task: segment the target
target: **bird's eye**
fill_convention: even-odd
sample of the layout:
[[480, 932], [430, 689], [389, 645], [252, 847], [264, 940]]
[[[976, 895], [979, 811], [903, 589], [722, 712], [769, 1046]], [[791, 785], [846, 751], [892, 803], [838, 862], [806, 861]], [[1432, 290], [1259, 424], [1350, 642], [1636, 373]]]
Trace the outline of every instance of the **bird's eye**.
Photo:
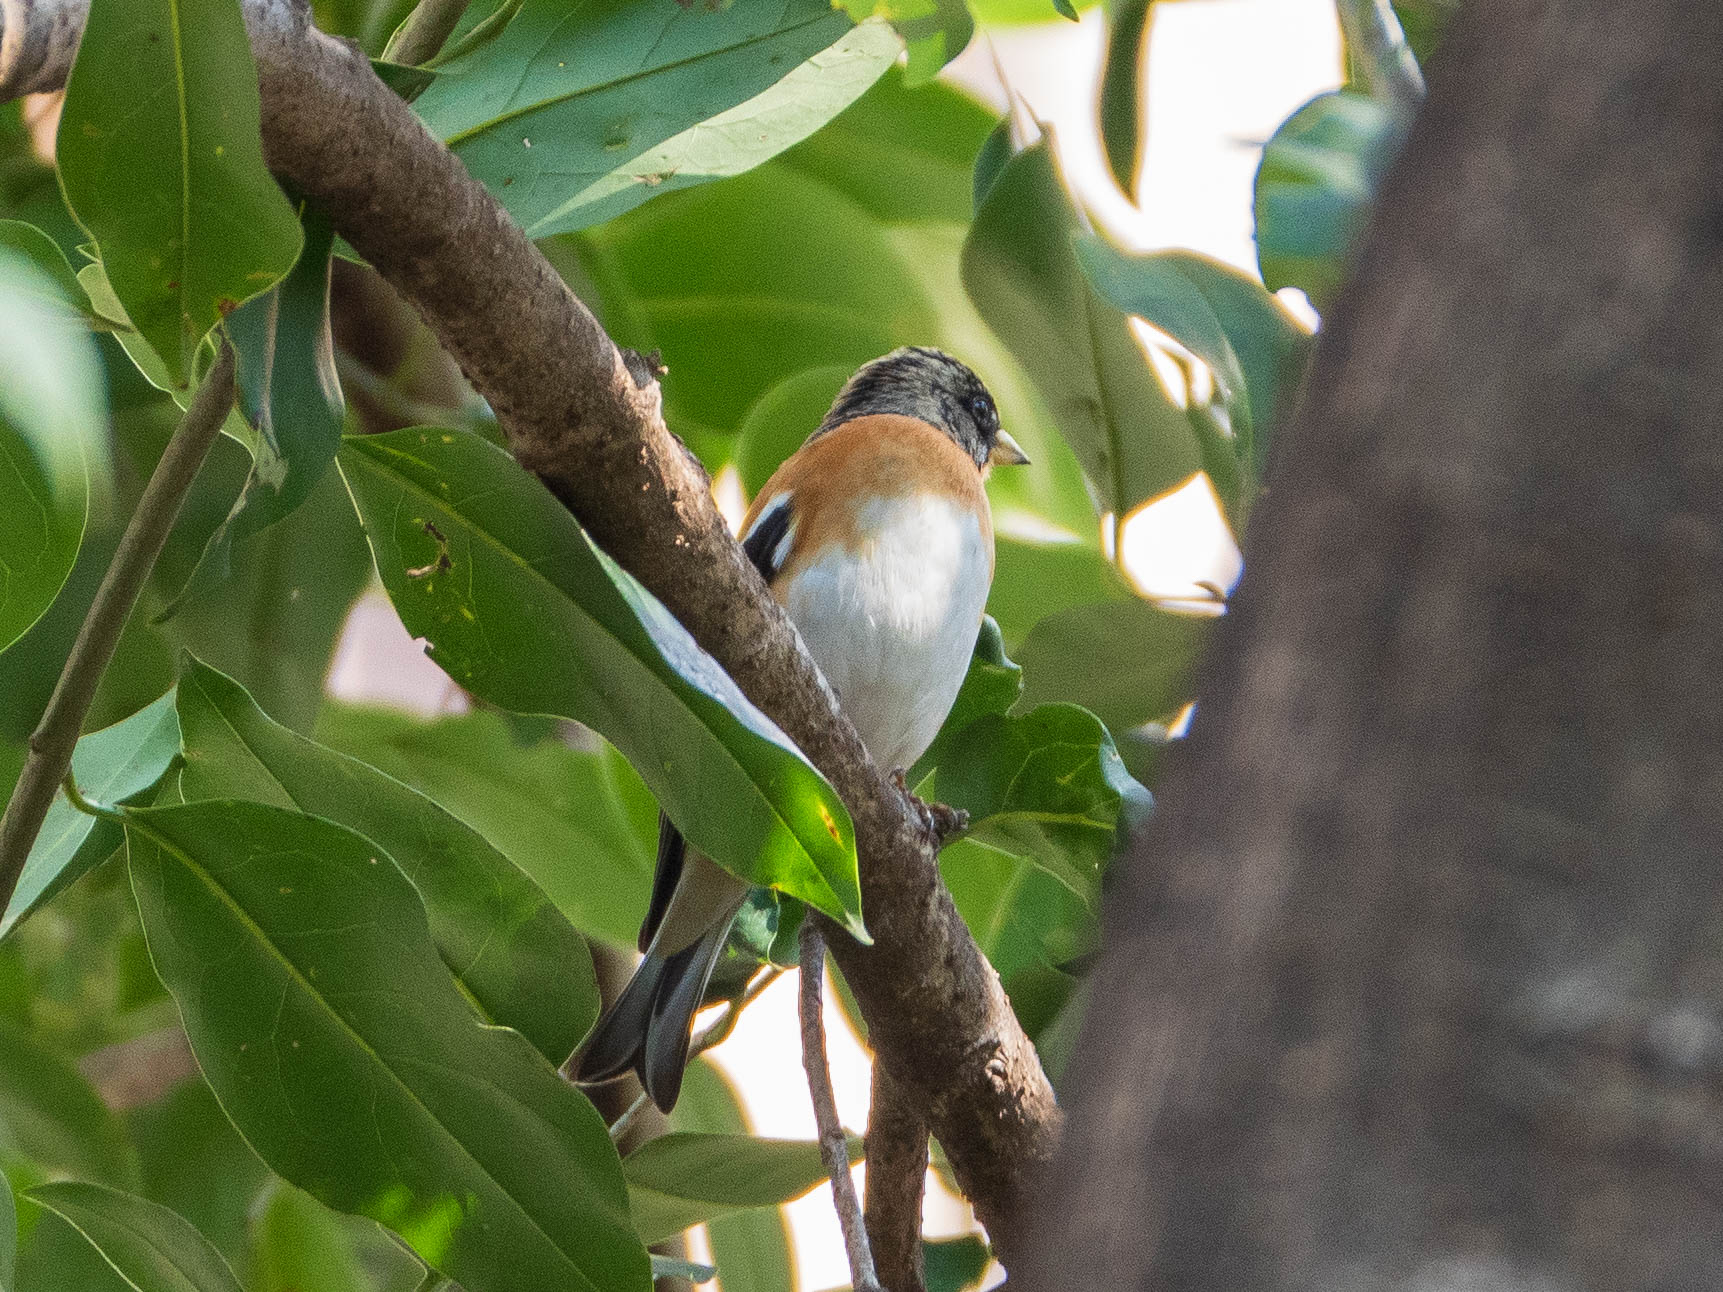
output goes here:
[[984, 424], [989, 421], [992, 410], [991, 400], [984, 396], [975, 396], [970, 403], [970, 410], [977, 420]]

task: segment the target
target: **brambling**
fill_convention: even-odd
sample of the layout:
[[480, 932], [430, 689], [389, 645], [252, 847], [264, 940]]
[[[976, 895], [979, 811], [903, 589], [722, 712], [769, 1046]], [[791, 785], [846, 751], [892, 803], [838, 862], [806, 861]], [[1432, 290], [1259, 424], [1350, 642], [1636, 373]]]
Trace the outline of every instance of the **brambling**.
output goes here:
[[[980, 379], [966, 365], [935, 349], [908, 347], [865, 365], [846, 383], [818, 428], [776, 471], [755, 499], [740, 528], [742, 547], [786, 611], [877, 765], [898, 771], [911, 766], [933, 741], [964, 680], [994, 573], [991, 509], [982, 484], [992, 466], [1027, 462], [1021, 448], [1001, 427], [996, 405]], [[576, 1059], [575, 1080], [594, 1084], [634, 1069], [654, 1103], [667, 1113], [677, 1100], [689, 1049], [693, 1018], [749, 886], [696, 852], [662, 815], [654, 886], [639, 941], [644, 960]]]

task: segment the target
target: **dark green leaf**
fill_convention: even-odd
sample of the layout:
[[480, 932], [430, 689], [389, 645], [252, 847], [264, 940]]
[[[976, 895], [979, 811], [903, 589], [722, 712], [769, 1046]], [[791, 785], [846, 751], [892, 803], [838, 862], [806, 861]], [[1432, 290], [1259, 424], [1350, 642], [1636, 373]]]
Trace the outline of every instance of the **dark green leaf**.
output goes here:
[[973, 203], [975, 212], [979, 213], [1000, 174], [1013, 155], [1012, 126], [1010, 118], [1001, 120], [989, 135], [977, 154], [973, 174]]
[[1435, 53], [1449, 22], [1458, 11], [1460, 0], [1394, 0], [1393, 7], [1418, 62], [1422, 65]]
[[905, 83], [914, 88], [930, 82], [943, 67], [964, 50], [973, 35], [974, 25], [966, 0], [838, 0], [839, 6], [858, 22], [870, 16], [876, 16], [889, 21], [902, 37], [908, 48]]
[[1088, 236], [1077, 242], [1078, 258], [1092, 285], [1117, 308], [1145, 319], [1197, 355], [1212, 371], [1229, 415], [1240, 458], [1248, 465], [1251, 479], [1259, 479], [1273, 425], [1285, 414], [1299, 385], [1310, 342], [1309, 335], [1261, 284], [1223, 263], [1187, 250], [1127, 255], [1097, 236]]
[[1034, 860], [967, 836], [947, 846], [940, 854], [941, 873], [959, 911], [982, 951], [1007, 984], [1023, 970], [1059, 962], [1086, 949], [1094, 936], [1095, 920], [1093, 909], [1062, 880]]
[[[254, 1220], [250, 1276], [247, 1281], [253, 1292], [376, 1292], [382, 1288], [408, 1289], [418, 1286], [423, 1269], [412, 1257], [385, 1239], [375, 1227], [328, 1209], [304, 1192], [275, 1179], [257, 1207]], [[372, 1273], [379, 1267], [388, 1274]]]
[[137, 1158], [122, 1126], [75, 1067], [39, 1043], [30, 1033], [0, 1018], [0, 1152], [18, 1155], [49, 1170], [135, 1188], [138, 1174]]
[[335, 367], [329, 308], [331, 229], [327, 218], [309, 207], [303, 210], [305, 246], [297, 265], [279, 285], [231, 313], [226, 329], [237, 356], [238, 409], [252, 429], [253, 468], [230, 514], [209, 539], [199, 565], [181, 596], [205, 592], [228, 575], [232, 545], [275, 523], [303, 503], [326, 472], [340, 444], [345, 406]]
[[[158, 783], [179, 751], [179, 731], [174, 709], [175, 697], [171, 691], [123, 722], [81, 737], [74, 751], [71, 772], [83, 795], [101, 804], [128, 802], [145, 794]], [[0, 937], [6, 936], [19, 922], [114, 852], [121, 842], [119, 827], [76, 810], [63, 795], [57, 795], [27, 860], [11, 901], [0, 916]]]
[[18, 1223], [11, 1187], [4, 1172], [0, 1172], [0, 1292], [17, 1292], [14, 1278], [16, 1262]]
[[18, 220], [0, 220], [0, 252], [13, 253], [29, 261], [51, 281], [55, 290], [33, 293], [32, 298], [50, 317], [68, 322], [86, 322], [107, 323], [85, 307], [86, 296], [65, 254], [49, 235], [33, 225]]
[[1023, 689], [1022, 668], [1007, 657], [999, 625], [991, 616], [984, 615], [965, 678], [938, 735], [906, 778], [914, 785], [933, 767], [951, 755], [958, 739], [971, 724], [984, 715], [1004, 715], [1015, 704]]
[[1120, 516], [1191, 477], [1200, 467], [1200, 452], [1183, 412], [1170, 401], [1131, 330], [1127, 316], [1097, 296], [1083, 275], [1071, 243], [1078, 221], [1045, 138], [1008, 161], [990, 188], [963, 247], [963, 281], [979, 310], [1034, 380], [1054, 419], [1083, 467], [1104, 511]]
[[956, 1238], [923, 1242], [926, 1292], [963, 1292], [978, 1285], [990, 1263], [990, 1251], [981, 1237], [972, 1234]]
[[1071, 0], [1053, 0], [1054, 9], [1062, 16], [1071, 21], [1079, 21], [1079, 14]]
[[34, 1187], [26, 1196], [60, 1216], [78, 1230], [136, 1292], [243, 1292], [240, 1285], [219, 1253], [190, 1224], [165, 1207], [105, 1186], [76, 1181], [66, 1181]]
[[548, 491], [500, 450], [471, 436], [411, 428], [386, 435], [348, 439], [340, 463], [365, 523], [380, 577], [409, 631], [431, 643], [431, 655], [461, 686], [506, 709], [575, 718], [605, 735], [629, 758], [690, 842], [742, 878], [799, 896], [859, 933], [862, 929], [853, 833], [847, 812], [831, 787], [649, 592], [598, 549]]
[[40, 267], [37, 257], [0, 242], [0, 518], [0, 651], [17, 639], [47, 610], [73, 568], [86, 526], [92, 464], [105, 471], [106, 404], [98, 354], [82, 323], [74, 316], [75, 300], [58, 276]]
[[[194, 1074], [165, 1094], [124, 1114], [127, 1127], [141, 1162], [141, 1196], [167, 1207], [195, 1226], [237, 1270], [243, 1270], [251, 1257], [250, 1227], [255, 1207], [272, 1176], [224, 1114], [208, 1085]], [[156, 981], [144, 949], [145, 971]]]
[[1211, 617], [1170, 614], [1143, 600], [1130, 599], [1063, 610], [1039, 622], [1017, 651], [1025, 673], [1025, 706], [1062, 700], [1074, 702], [1096, 714], [1110, 730], [1120, 731], [1148, 721], [1170, 717], [1192, 699], [1192, 669], [1215, 624]]
[[321, 746], [271, 721], [236, 682], [188, 657], [177, 691], [185, 763], [179, 785], [186, 800], [241, 798], [288, 807], [337, 822], [369, 838], [396, 859], [422, 896], [440, 955], [491, 1021], [520, 1031], [553, 1064], [569, 1057], [597, 1015], [600, 997], [585, 942], [535, 883], [474, 831], [424, 796], [367, 765]]
[[[787, 1226], [781, 1209], [761, 1206], [710, 1219], [706, 1227], [712, 1258], [721, 1271], [724, 1292], [791, 1292], [795, 1285], [793, 1259]], [[706, 1058], [690, 1064], [671, 1123], [674, 1130], [713, 1133], [745, 1133], [750, 1129], [739, 1100], [720, 1070]]]
[[988, 601], [988, 612], [997, 619], [1006, 643], [1018, 649], [1033, 627], [1043, 619], [1064, 610], [1100, 602], [1136, 598], [1130, 584], [1095, 542], [1046, 543], [1001, 537], [996, 539], [996, 573]]
[[301, 248], [299, 222], [262, 160], [257, 76], [237, 0], [93, 0], [67, 87], [56, 150], [66, 200], [97, 244], [107, 276], [131, 321], [158, 352], [175, 386], [190, 385], [194, 349], [221, 316], [271, 285], [290, 269]]
[[1108, 731], [1093, 714], [1073, 704], [1045, 704], [1017, 717], [988, 714], [978, 718], [952, 737], [935, 773], [939, 800], [970, 813], [970, 833], [975, 839], [1032, 859], [1092, 906], [1098, 897], [1100, 876], [1114, 848], [1116, 830], [1127, 802], [1140, 812], [1149, 797], [1123, 767]]
[[656, 855], [658, 809], [638, 775], [614, 748], [576, 749], [554, 739], [523, 746], [498, 714], [482, 712], [423, 721], [395, 711], [327, 705], [319, 721], [317, 737], [413, 786], [480, 832], [528, 873], [583, 933], [631, 948], [647, 905]]
[[416, 100], [436, 78], [437, 72], [432, 68], [420, 66], [409, 66], [372, 59], [372, 68], [380, 80], [404, 100], [410, 103]]
[[847, 368], [829, 365], [811, 368], [784, 379], [764, 393], [748, 411], [738, 430], [735, 460], [745, 490], [750, 497], [757, 494], [778, 467], [805, 442], [813, 428], [817, 427], [850, 374]]
[[706, 1265], [684, 1259], [651, 1253], [651, 1270], [653, 1279], [670, 1278], [684, 1279], [696, 1284], [706, 1283], [716, 1278], [718, 1272], [715, 1266]]
[[528, 0], [500, 34], [470, 53], [439, 66], [439, 76], [416, 100], [415, 109], [535, 239], [613, 217], [659, 193], [747, 170], [802, 139], [852, 103], [896, 60], [901, 41], [883, 22], [854, 25], [826, 0], [789, 0], [784, 4], [668, 7], [612, 4], [571, 8], [555, 0]]
[[473, 1292], [506, 1292], [551, 1286], [646, 1288], [646, 1255], [630, 1235], [620, 1171], [605, 1126], [590, 1104], [514, 1031], [485, 1026], [466, 1004], [437, 955], [417, 892], [376, 845], [333, 823], [257, 803], [214, 802], [127, 812], [132, 878], [156, 967], [178, 1001], [199, 1065], [230, 1117], [272, 1169], [333, 1207], [372, 1217], [401, 1234], [429, 1263]]
[[[827, 1179], [817, 1142], [781, 1140], [730, 1134], [673, 1132], [643, 1144], [622, 1162], [636, 1228], [643, 1242], [654, 1243], [710, 1219], [744, 1209], [776, 1206], [803, 1195]], [[850, 1138], [850, 1161], [859, 1161], [863, 1152], [860, 1138]]]
[[1290, 286], [1302, 289], [1315, 309], [1325, 311], [1347, 275], [1352, 247], [1368, 222], [1378, 184], [1398, 148], [1402, 132], [1390, 107], [1361, 94], [1341, 91], [1316, 96], [1281, 124], [1264, 148], [1255, 180], [1255, 211], [1258, 263], [1264, 282], [1271, 291]]
[[1103, 145], [1112, 175], [1126, 196], [1135, 199], [1142, 161], [1140, 130], [1145, 107], [1141, 75], [1146, 57], [1144, 46], [1152, 0], [1116, 0], [1108, 5], [1108, 40], [1099, 99], [1099, 122]]

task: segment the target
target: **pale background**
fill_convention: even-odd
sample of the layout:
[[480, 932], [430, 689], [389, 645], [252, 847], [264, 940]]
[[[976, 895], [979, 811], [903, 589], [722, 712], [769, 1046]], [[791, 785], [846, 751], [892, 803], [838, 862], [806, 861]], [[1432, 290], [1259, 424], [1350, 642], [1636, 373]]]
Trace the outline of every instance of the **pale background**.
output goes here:
[[[1065, 173], [1104, 229], [1122, 244], [1144, 249], [1174, 246], [1195, 249], [1255, 273], [1250, 188], [1261, 144], [1296, 105], [1340, 82], [1340, 43], [1331, 0], [1187, 0], [1156, 5], [1147, 74], [1147, 149], [1139, 207], [1133, 208], [1108, 178], [1093, 118], [1105, 27], [1098, 8], [1081, 21], [982, 32], [945, 75], [998, 109], [1006, 104], [998, 70], [1036, 118], [1052, 125]], [[815, 1129], [796, 1042], [796, 975], [787, 974], [751, 1006], [714, 1058], [736, 1083], [756, 1133], [810, 1139]], [[1192, 487], [1139, 512], [1125, 525], [1125, 560], [1140, 586], [1170, 596], [1202, 579], [1227, 587], [1237, 575], [1237, 556], [1203, 488]], [[408, 637], [381, 594], [371, 594], [354, 610], [335, 660], [328, 689], [343, 699], [390, 703], [426, 713], [442, 710], [452, 694], [448, 681]], [[828, 1185], [788, 1206], [800, 1292], [847, 1286], [849, 1278]], [[827, 1027], [836, 1097], [843, 1122], [858, 1131], [865, 1127], [869, 1087], [867, 1058], [838, 1010], [827, 1009]], [[975, 1228], [967, 1209], [930, 1179], [927, 1219], [930, 1236], [957, 1235]]]

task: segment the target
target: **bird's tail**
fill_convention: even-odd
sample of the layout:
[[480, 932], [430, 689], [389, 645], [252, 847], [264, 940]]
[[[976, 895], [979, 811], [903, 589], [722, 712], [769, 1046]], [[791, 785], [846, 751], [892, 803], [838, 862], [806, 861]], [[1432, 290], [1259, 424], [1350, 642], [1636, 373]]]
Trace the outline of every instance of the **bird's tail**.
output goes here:
[[720, 920], [697, 941], [666, 957], [648, 953], [619, 997], [595, 1027], [576, 1062], [572, 1078], [579, 1083], [598, 1083], [634, 1070], [656, 1107], [668, 1114], [678, 1097], [690, 1046], [692, 1023], [715, 965], [725, 946], [730, 920]]

